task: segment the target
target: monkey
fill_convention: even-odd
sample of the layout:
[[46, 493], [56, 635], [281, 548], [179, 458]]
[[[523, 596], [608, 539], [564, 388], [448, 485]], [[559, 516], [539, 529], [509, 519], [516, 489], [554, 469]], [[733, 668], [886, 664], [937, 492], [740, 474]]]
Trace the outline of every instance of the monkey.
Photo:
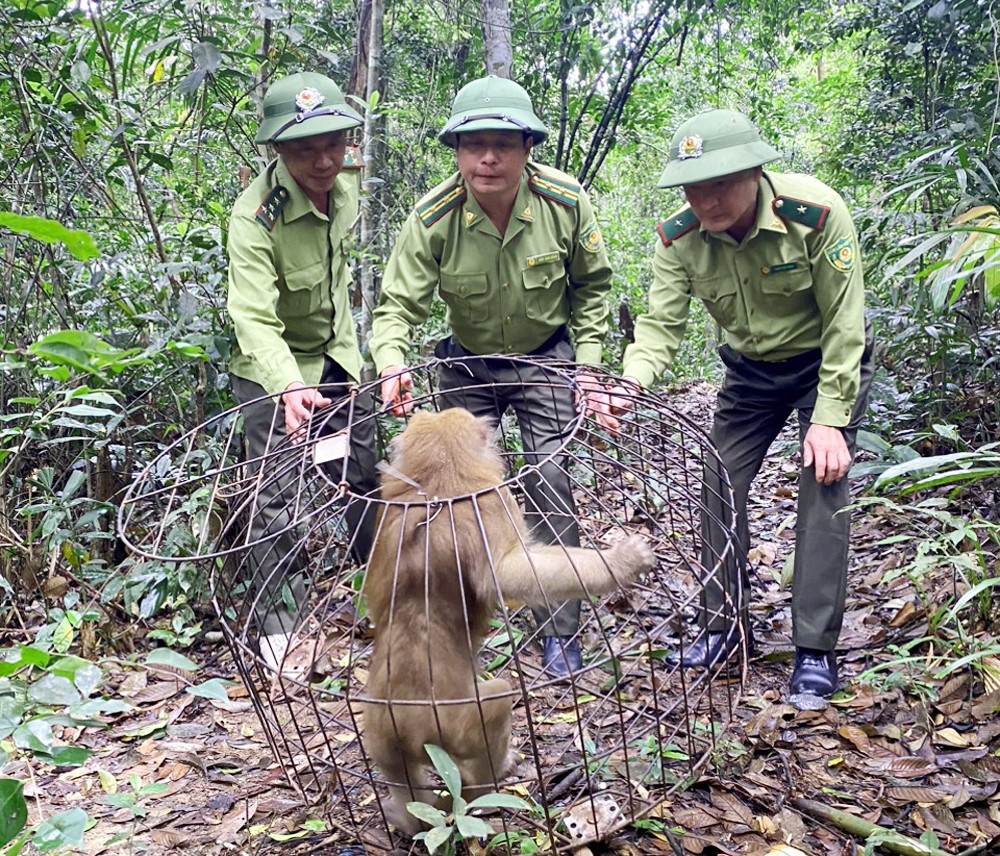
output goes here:
[[636, 534], [605, 550], [535, 544], [528, 533], [521, 510], [505, 485], [505, 463], [493, 441], [490, 421], [457, 407], [437, 413], [416, 412], [403, 432], [390, 443], [389, 464], [382, 467], [382, 506], [363, 590], [375, 637], [363, 709], [363, 746], [391, 786], [385, 816], [398, 829], [412, 836], [422, 825], [404, 808], [408, 799], [436, 805], [424, 743], [440, 745], [459, 766], [466, 800], [491, 790], [515, 766], [510, 744], [513, 690], [504, 678], [477, 682], [477, 657], [491, 617], [502, 598], [540, 606], [613, 591], [655, 566], [656, 556], [646, 539]]

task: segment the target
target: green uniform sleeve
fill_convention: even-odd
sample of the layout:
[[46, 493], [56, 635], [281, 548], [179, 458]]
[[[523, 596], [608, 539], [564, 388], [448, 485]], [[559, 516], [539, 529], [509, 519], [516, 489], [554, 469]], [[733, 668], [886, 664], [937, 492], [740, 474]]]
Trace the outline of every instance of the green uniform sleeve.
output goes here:
[[426, 320], [439, 278], [439, 264], [431, 246], [431, 234], [414, 211], [407, 219], [393, 248], [383, 276], [379, 303], [373, 314], [370, 350], [378, 373], [392, 365], [405, 365], [413, 330]]
[[229, 281], [227, 307], [233, 322], [237, 340], [242, 353], [256, 364], [261, 384], [269, 394], [274, 394], [283, 390], [294, 381], [302, 382], [302, 376], [290, 349], [282, 337], [284, 325], [277, 315], [278, 289], [273, 245], [269, 234], [253, 217], [234, 213], [229, 225], [228, 253], [229, 257], [228, 272]]
[[816, 402], [812, 417], [812, 423], [844, 428], [849, 423], [852, 410], [860, 388], [860, 365], [865, 343], [864, 298], [863, 272], [854, 224], [845, 203], [839, 196], [833, 201], [825, 229], [814, 235], [809, 248], [815, 298], [819, 308], [822, 322], [821, 344], [822, 356]]
[[688, 275], [680, 261], [675, 245], [666, 246], [657, 241], [653, 259], [653, 283], [649, 292], [647, 312], [637, 320], [635, 328], [635, 341], [625, 350], [622, 375], [636, 379], [644, 388], [652, 386], [672, 362], [683, 339], [688, 317], [691, 294]]
[[568, 325], [574, 345], [576, 362], [586, 365], [600, 366], [602, 362], [602, 348], [608, 327], [608, 315], [607, 296], [611, 285], [612, 271], [593, 208], [588, 196], [581, 191], [573, 256], [568, 267], [571, 314]]

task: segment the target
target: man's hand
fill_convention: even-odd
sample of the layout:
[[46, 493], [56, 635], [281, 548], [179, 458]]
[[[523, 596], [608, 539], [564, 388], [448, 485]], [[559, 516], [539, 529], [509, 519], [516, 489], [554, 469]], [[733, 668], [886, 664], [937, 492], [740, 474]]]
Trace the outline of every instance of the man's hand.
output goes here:
[[803, 467], [814, 465], [817, 482], [829, 485], [847, 475], [852, 462], [852, 458], [843, 435], [839, 428], [812, 423], [807, 431], [803, 444]]
[[578, 400], [582, 397], [585, 403], [587, 414], [592, 413], [599, 425], [615, 435], [619, 429], [619, 420], [612, 414], [609, 396], [605, 388], [599, 381], [596, 376], [586, 371], [579, 371], [575, 377], [579, 385]]
[[287, 434], [295, 440], [301, 440], [303, 437], [293, 437], [310, 417], [314, 411], [330, 405], [331, 401], [315, 388], [307, 388], [300, 381], [294, 381], [287, 386], [281, 397], [284, 408], [285, 427]]
[[607, 391], [607, 398], [610, 413], [614, 416], [619, 416], [630, 410], [634, 403], [634, 397], [640, 393], [642, 389], [641, 385], [631, 377], [622, 377], [615, 386], [610, 386]]
[[380, 373], [381, 382], [381, 395], [384, 407], [394, 416], [401, 416], [412, 411], [413, 407], [412, 398], [413, 382], [411, 373], [403, 366], [391, 366], [386, 368]]

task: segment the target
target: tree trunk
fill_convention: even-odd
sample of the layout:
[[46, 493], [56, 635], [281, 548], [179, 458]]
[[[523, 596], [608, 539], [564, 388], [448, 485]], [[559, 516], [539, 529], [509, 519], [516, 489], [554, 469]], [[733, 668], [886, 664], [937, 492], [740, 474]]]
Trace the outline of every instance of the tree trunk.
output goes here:
[[513, 58], [512, 51], [510, 9], [507, 0], [481, 0], [481, 15], [483, 22], [483, 37], [486, 69], [488, 74], [506, 78], [511, 78]]
[[[367, 54], [367, 72], [365, 84], [365, 99], [368, 105], [365, 115], [363, 148], [364, 156], [363, 182], [360, 209], [360, 311], [358, 324], [360, 340], [367, 343], [370, 339], [372, 326], [372, 314], [378, 295], [375, 259], [381, 256], [376, 245], [378, 235], [385, 231], [385, 207], [383, 203], [384, 194], [385, 156], [383, 145], [384, 121], [379, 111], [379, 103], [372, 97], [378, 91], [383, 41], [383, 21], [385, 0], [371, 0]], [[366, 373], [371, 370], [370, 357], [366, 357]]]

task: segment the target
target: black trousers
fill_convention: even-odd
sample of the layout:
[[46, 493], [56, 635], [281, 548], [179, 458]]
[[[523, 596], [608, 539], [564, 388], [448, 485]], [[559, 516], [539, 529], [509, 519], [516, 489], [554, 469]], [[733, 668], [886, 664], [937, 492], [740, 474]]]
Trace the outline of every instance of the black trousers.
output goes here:
[[[750, 542], [746, 499], [769, 447], [793, 411], [797, 411], [800, 440], [804, 440], [815, 407], [821, 357], [818, 350], [781, 362], [754, 361], [723, 345], [719, 352], [727, 371], [718, 399], [711, 436], [731, 481], [736, 506], [739, 547], [736, 555], [724, 554], [725, 542], [721, 534], [729, 516], [723, 501], [723, 483], [718, 469], [710, 464], [705, 467], [702, 514], [702, 563], [708, 575], [702, 598], [702, 622], [711, 631], [723, 631], [735, 617], [745, 618], [750, 593], [745, 564]], [[816, 482], [814, 467], [802, 468], [799, 480], [792, 599], [793, 645], [831, 652], [835, 648], [842, 626], [845, 600], [850, 530], [850, 516], [840, 511], [850, 503], [848, 478], [826, 485]], [[861, 363], [859, 392], [848, 425], [841, 430], [852, 456], [855, 450], [857, 431], [866, 411], [873, 372], [873, 338], [869, 327]]]
[[[524, 453], [525, 521], [533, 538], [540, 543], [579, 546], [580, 542], [575, 503], [565, 455], [558, 454], [577, 412], [573, 391], [556, 373], [541, 366], [530, 366], [500, 357], [490, 356], [442, 365], [439, 371], [441, 409], [460, 406], [479, 416], [489, 416], [498, 423], [508, 408], [516, 415]], [[581, 605], [578, 600], [533, 610], [541, 636], [571, 636], [578, 630]], [[568, 338], [559, 335], [533, 354], [533, 358], [570, 363], [575, 355]], [[470, 353], [450, 336], [439, 344], [435, 354], [440, 358], [469, 357]]]
[[[251, 463], [250, 478], [254, 479], [258, 491], [249, 526], [249, 540], [257, 543], [251, 548], [247, 565], [250, 575], [248, 593], [254, 600], [252, 612], [259, 626], [258, 634], [290, 633], [306, 601], [307, 583], [304, 527], [299, 524], [303, 490], [302, 456], [292, 452], [286, 437], [282, 399], [265, 398], [244, 408], [244, 458]], [[374, 497], [377, 487], [371, 393], [358, 394], [351, 405], [347, 373], [327, 356], [321, 381], [323, 394], [333, 402], [329, 408], [315, 412], [314, 421], [325, 420], [320, 431], [321, 435], [335, 434], [352, 422], [345, 478], [353, 494]], [[352, 556], [360, 564], [367, 561], [373, 538], [375, 504], [359, 499], [349, 501], [345, 513]], [[232, 388], [241, 405], [267, 395], [260, 384], [232, 375]], [[340, 482], [345, 465], [340, 459], [322, 465], [333, 482]]]

